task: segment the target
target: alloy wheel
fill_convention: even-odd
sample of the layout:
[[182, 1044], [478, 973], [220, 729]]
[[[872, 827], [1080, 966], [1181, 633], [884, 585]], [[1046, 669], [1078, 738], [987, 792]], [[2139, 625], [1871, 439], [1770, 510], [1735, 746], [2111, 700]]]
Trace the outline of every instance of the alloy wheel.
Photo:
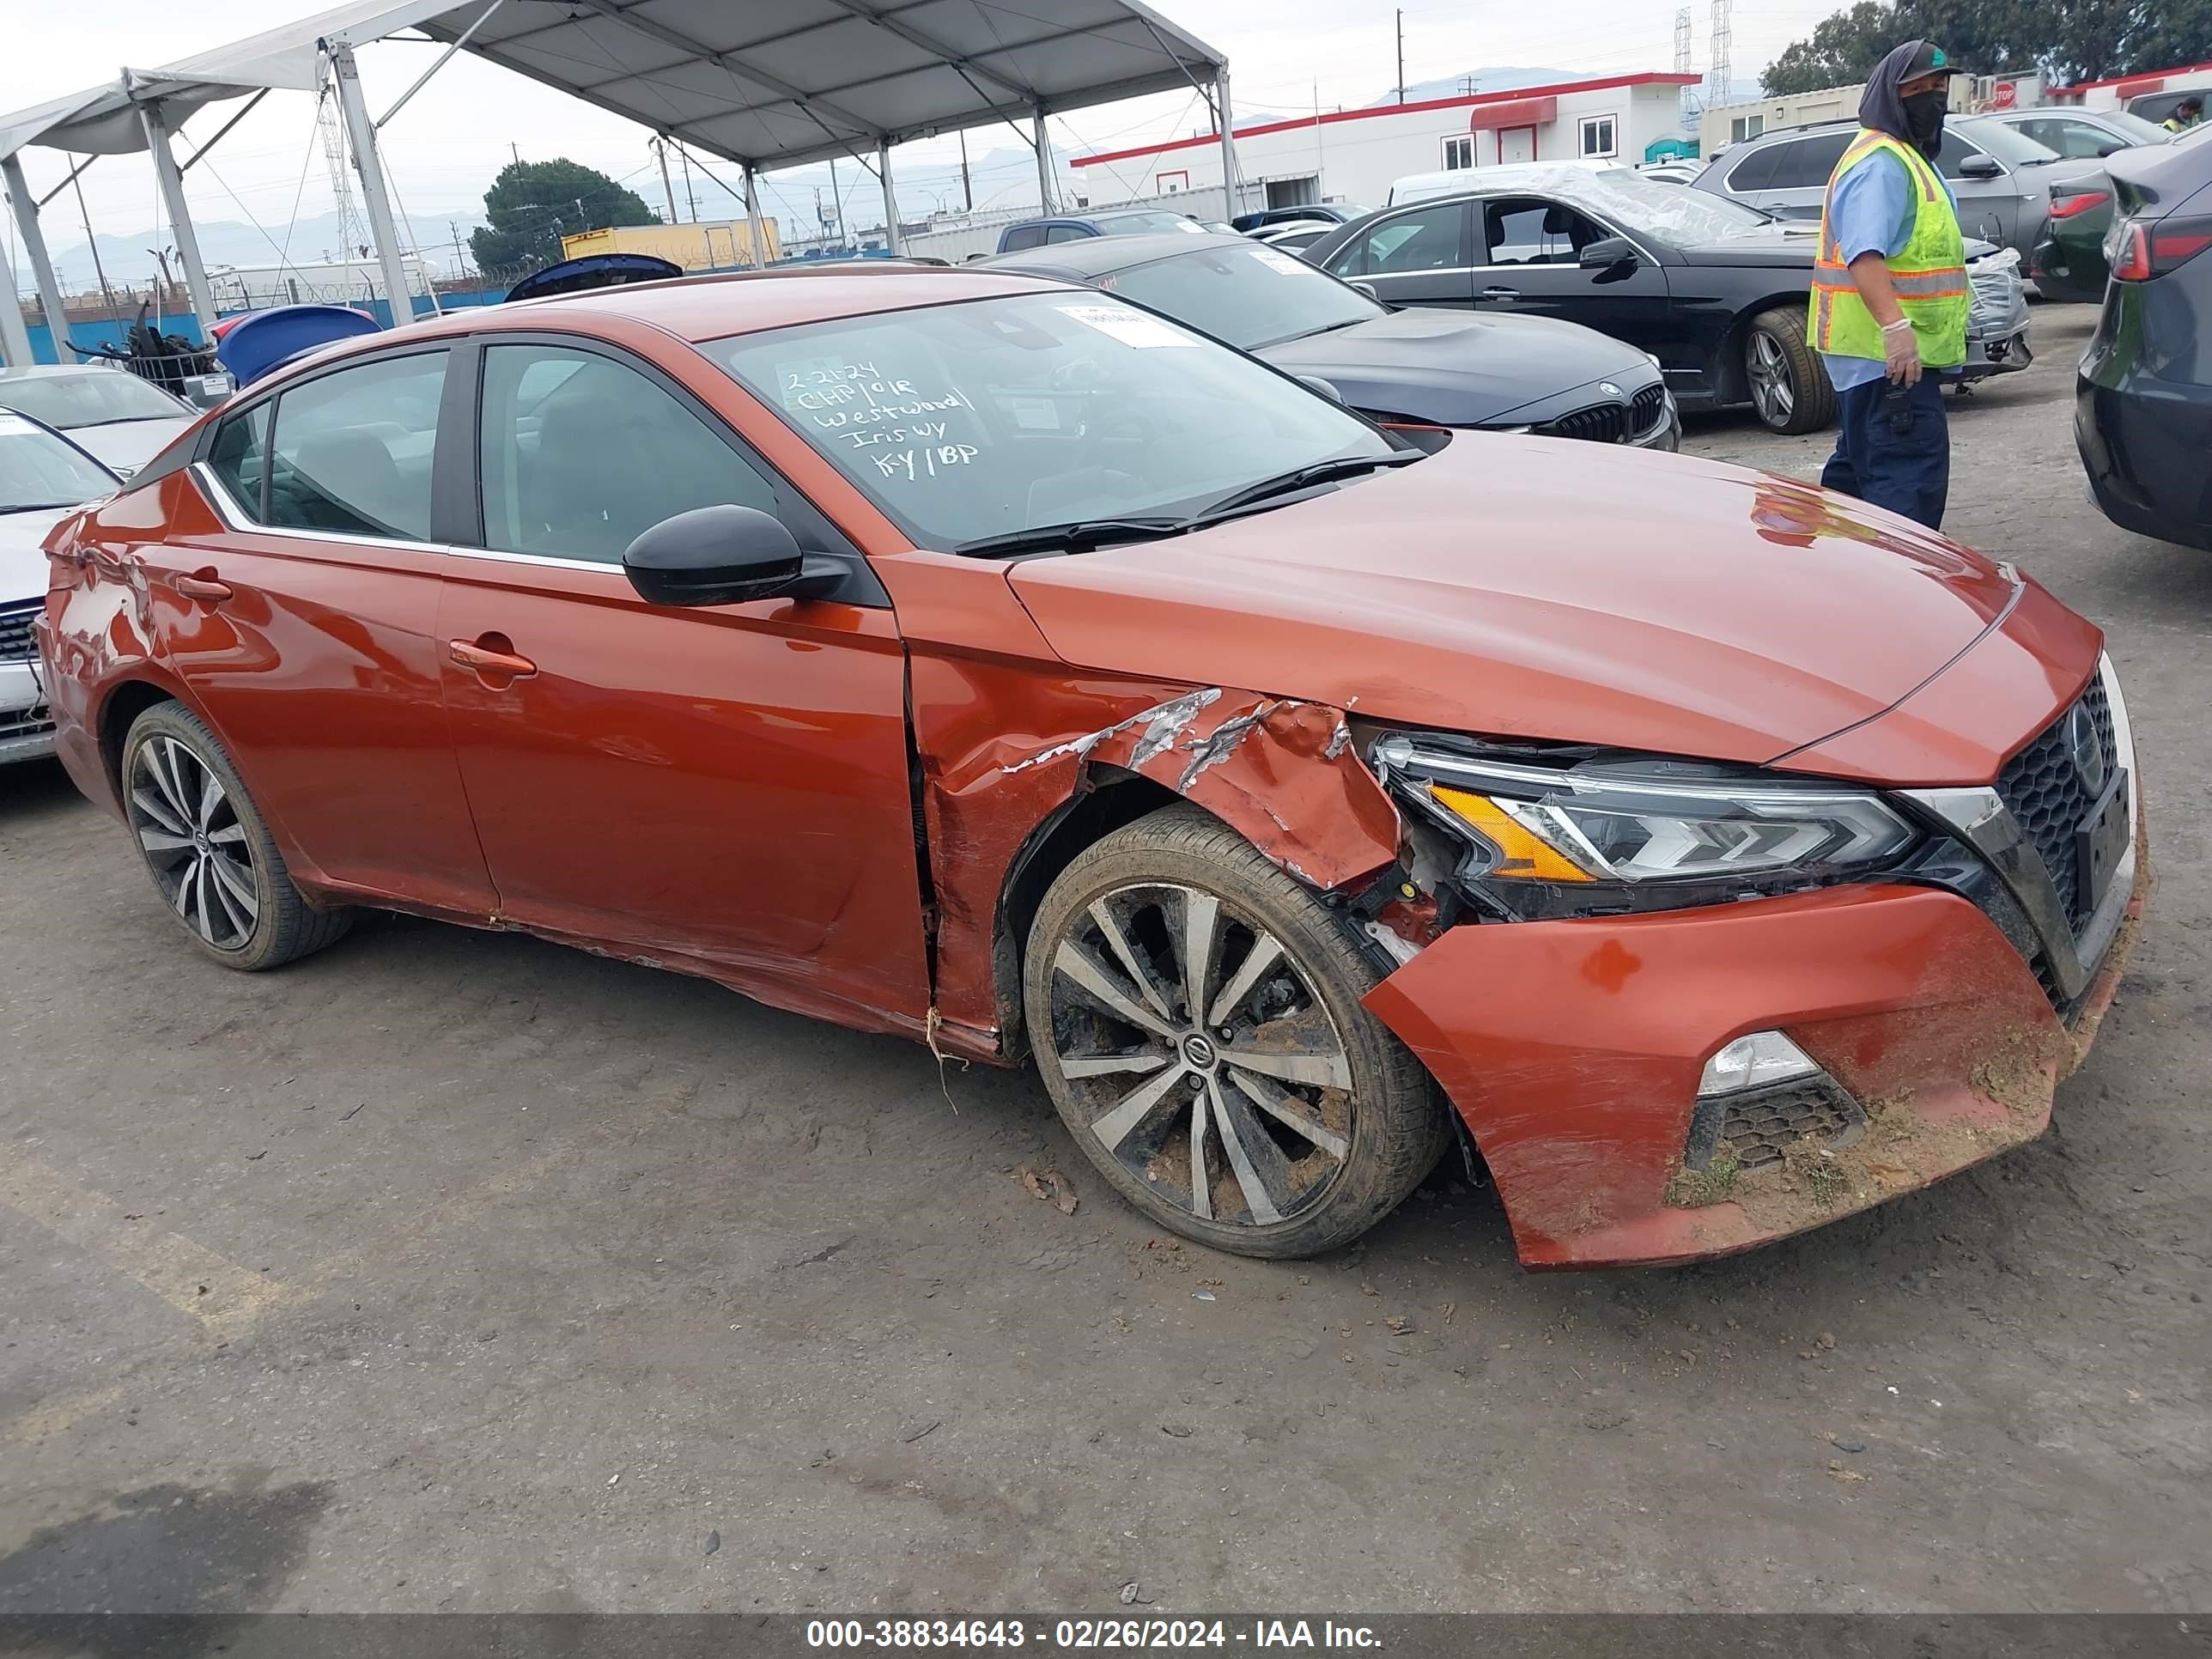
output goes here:
[[179, 918], [210, 946], [222, 951], [241, 951], [252, 938], [260, 909], [251, 842], [220, 777], [207, 762], [186, 744], [166, 734], [155, 734], [140, 744], [133, 756], [130, 781], [129, 819], [161, 891]]
[[1748, 374], [1753, 402], [1761, 420], [1773, 428], [1788, 423], [1795, 410], [1796, 396], [1787, 357], [1781, 343], [1763, 330], [1754, 330], [1750, 336]]
[[1059, 1068], [1103, 1154], [1199, 1220], [1266, 1227], [1290, 1219], [1320, 1200], [1344, 1165], [1354, 1126], [1351, 1061], [1341, 1034], [1310, 979], [1279, 938], [1216, 895], [1188, 886], [1141, 883], [1108, 891], [1076, 915], [1055, 948], [1051, 982], [1052, 1044]]

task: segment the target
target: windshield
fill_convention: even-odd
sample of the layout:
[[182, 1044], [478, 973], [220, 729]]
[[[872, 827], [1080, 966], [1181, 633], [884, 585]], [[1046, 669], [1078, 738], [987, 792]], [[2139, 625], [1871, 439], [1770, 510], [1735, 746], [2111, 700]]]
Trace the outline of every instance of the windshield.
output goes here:
[[0, 406], [23, 413], [58, 429], [145, 419], [189, 419], [196, 412], [125, 370], [91, 368], [67, 374], [33, 375], [0, 379]]
[[1203, 228], [1188, 216], [1164, 211], [1139, 211], [1099, 217], [1093, 222], [1102, 234], [1118, 235], [1177, 231], [1204, 234]]
[[1214, 245], [1099, 277], [1098, 287], [1138, 301], [1241, 349], [1250, 349], [1383, 316], [1384, 307], [1316, 268], [1273, 246], [1249, 243], [1240, 246]]
[[945, 550], [983, 538], [1076, 520], [1189, 513], [1287, 470], [1340, 457], [1391, 457], [1392, 445], [1370, 423], [1268, 368], [1160, 318], [1094, 294], [1054, 292], [899, 311], [725, 338], [700, 348], [786, 420], [920, 546]]
[[1694, 246], [1734, 238], [1771, 223], [1771, 216], [1725, 198], [1646, 179], [1622, 168], [1597, 173], [1561, 169], [1542, 179], [1540, 185], [1568, 200], [1584, 204], [1626, 228], [1676, 245]]
[[2057, 152], [2004, 123], [1994, 121], [1966, 121], [1954, 124], [1964, 137], [2011, 166], [2037, 165], [2060, 159]]
[[118, 481], [100, 465], [68, 443], [24, 420], [0, 413], [0, 514], [71, 506], [113, 492]]
[[2166, 143], [2174, 137], [2157, 125], [2125, 110], [2110, 110], [2099, 112], [2100, 121], [2137, 143]]

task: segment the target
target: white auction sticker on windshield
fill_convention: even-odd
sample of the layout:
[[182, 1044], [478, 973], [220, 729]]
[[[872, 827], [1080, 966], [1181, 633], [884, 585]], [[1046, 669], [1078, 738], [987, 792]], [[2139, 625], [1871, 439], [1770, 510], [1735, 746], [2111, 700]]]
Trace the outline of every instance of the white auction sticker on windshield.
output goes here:
[[1279, 273], [1295, 276], [1301, 275], [1314, 268], [1274, 248], [1267, 246], [1260, 246], [1251, 250], [1260, 262]]
[[1063, 314], [1133, 347], [1148, 349], [1164, 347], [1194, 348], [1200, 341], [1178, 331], [1158, 318], [1129, 307], [1114, 305], [1078, 304], [1056, 307]]

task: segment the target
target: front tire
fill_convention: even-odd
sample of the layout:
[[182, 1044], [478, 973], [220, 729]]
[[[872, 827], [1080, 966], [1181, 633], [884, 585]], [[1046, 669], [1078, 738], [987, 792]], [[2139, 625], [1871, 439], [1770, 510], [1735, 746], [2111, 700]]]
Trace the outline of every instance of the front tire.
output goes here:
[[1269, 1259], [1310, 1255], [1350, 1242], [1397, 1206], [1433, 1166], [1448, 1140], [1449, 1121], [1422, 1066], [1360, 1003], [1379, 975], [1340, 923], [1316, 899], [1223, 823], [1192, 806], [1167, 806], [1109, 836], [1076, 858], [1048, 890], [1030, 931], [1024, 973], [1025, 1013], [1039, 1069], [1065, 1125], [1098, 1173], [1150, 1218], [1176, 1234], [1225, 1251]]
[[1836, 416], [1836, 396], [1824, 365], [1807, 339], [1805, 314], [1798, 307], [1776, 307], [1755, 316], [1746, 332], [1745, 371], [1753, 410], [1767, 429], [1785, 435], [1802, 434], [1828, 427]]
[[291, 880], [284, 860], [222, 745], [202, 720], [177, 703], [164, 702], [141, 713], [125, 737], [120, 775], [126, 818], [154, 885], [173, 916], [201, 954], [240, 972], [269, 969], [323, 948], [349, 931], [352, 910], [313, 908]]

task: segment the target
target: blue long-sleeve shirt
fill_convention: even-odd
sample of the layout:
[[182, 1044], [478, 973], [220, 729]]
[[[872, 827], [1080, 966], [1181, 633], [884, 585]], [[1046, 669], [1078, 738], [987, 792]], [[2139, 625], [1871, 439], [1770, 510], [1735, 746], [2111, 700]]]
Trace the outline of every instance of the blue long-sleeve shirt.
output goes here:
[[[1906, 164], [1894, 154], [1883, 149], [1854, 166], [1833, 189], [1828, 205], [1829, 225], [1845, 264], [1869, 251], [1895, 258], [1911, 241], [1917, 218], [1914, 178]], [[1832, 384], [1839, 391], [1886, 377], [1886, 366], [1881, 360], [1822, 353]], [[1955, 212], [1956, 200], [1948, 179], [1942, 183]]]

